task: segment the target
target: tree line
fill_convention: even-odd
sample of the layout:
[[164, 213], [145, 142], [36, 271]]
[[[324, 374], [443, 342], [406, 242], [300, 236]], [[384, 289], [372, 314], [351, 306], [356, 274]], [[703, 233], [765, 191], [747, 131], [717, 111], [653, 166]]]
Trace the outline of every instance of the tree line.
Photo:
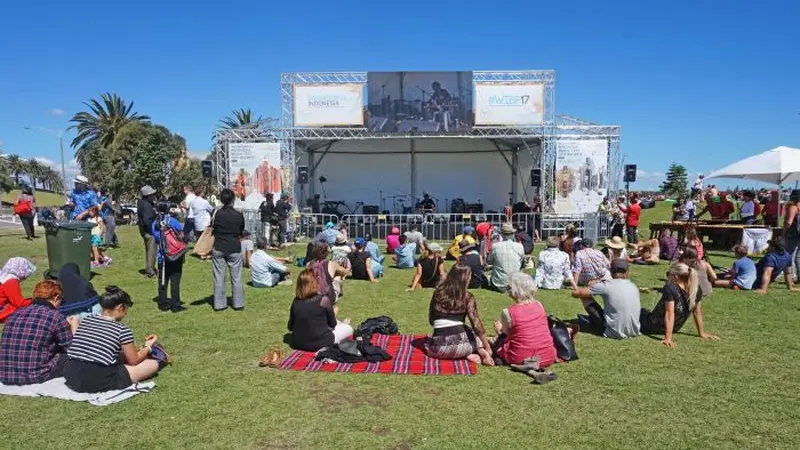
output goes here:
[[20, 186], [26, 183], [35, 189], [40, 189], [56, 192], [62, 192], [64, 187], [62, 180], [61, 173], [53, 168], [34, 159], [25, 159], [15, 153], [8, 155], [0, 155], [0, 190], [7, 191]]

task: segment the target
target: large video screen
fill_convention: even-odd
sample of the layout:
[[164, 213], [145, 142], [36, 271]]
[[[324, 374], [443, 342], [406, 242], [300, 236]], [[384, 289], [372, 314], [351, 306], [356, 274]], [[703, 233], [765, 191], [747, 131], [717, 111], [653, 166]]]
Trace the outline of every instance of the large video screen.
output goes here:
[[473, 115], [473, 78], [471, 72], [369, 72], [367, 77], [368, 91], [368, 126], [371, 131], [393, 133], [423, 132], [428, 133], [449, 133], [467, 130], [472, 127]]

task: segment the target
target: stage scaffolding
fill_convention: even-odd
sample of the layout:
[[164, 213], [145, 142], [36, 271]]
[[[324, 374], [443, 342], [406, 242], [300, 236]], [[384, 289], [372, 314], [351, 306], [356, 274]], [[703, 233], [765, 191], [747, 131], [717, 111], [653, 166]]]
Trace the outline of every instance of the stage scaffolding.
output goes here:
[[[541, 168], [543, 185], [539, 192], [539, 197], [544, 205], [552, 204], [555, 195], [554, 174], [558, 139], [608, 139], [609, 195], [618, 190], [621, 177], [620, 156], [620, 127], [615, 125], [600, 125], [568, 116], [555, 114], [555, 72], [551, 70], [527, 71], [473, 71], [473, 82], [480, 83], [535, 82], [544, 84], [545, 110], [542, 125], [528, 127], [510, 126], [475, 126], [464, 132], [433, 132], [417, 131], [401, 133], [374, 132], [365, 127], [300, 127], [294, 125], [294, 87], [298, 85], [331, 84], [367, 84], [367, 72], [285, 73], [281, 75], [281, 108], [280, 127], [272, 120], [266, 120], [252, 128], [219, 129], [214, 132], [214, 153], [216, 158], [217, 180], [220, 188], [228, 187], [229, 179], [228, 144], [240, 142], [280, 142], [283, 169], [289, 169], [282, 191], [294, 197], [296, 167], [301, 155], [307, 151], [311, 157], [309, 162], [310, 196], [314, 193], [315, 167], [314, 154], [329, 148], [331, 143], [344, 140], [442, 138], [484, 139], [492, 143], [511, 168], [513, 186], [516, 175], [514, 166], [515, 154], [520, 151], [529, 151], [535, 167]], [[416, 190], [412, 179], [412, 191]]]

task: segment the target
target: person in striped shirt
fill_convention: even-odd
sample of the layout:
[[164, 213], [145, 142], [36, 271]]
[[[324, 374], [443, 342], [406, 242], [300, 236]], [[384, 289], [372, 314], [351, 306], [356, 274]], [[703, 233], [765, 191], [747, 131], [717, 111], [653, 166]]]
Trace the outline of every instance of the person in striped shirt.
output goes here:
[[116, 286], [107, 286], [100, 300], [103, 311], [101, 315], [87, 317], [80, 323], [67, 352], [68, 359], [64, 371], [67, 386], [76, 392], [91, 393], [124, 389], [137, 382], [149, 379], [168, 363], [168, 356], [157, 343], [157, 337], [153, 335], [147, 336], [144, 346], [137, 350], [131, 330], [121, 322], [133, 303], [128, 293]]

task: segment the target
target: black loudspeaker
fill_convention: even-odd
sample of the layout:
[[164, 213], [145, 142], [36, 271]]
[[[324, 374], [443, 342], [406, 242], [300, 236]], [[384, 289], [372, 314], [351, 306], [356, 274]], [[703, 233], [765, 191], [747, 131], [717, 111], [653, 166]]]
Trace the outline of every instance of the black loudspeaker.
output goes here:
[[309, 179], [309, 175], [308, 166], [298, 166], [297, 169], [297, 184], [299, 184], [303, 185], [308, 184]]
[[541, 187], [542, 183], [542, 174], [541, 169], [536, 168], [531, 170], [530, 175], [530, 182], [532, 187]]
[[623, 182], [635, 182], [637, 173], [637, 165], [633, 164], [629, 164], [624, 166], [624, 173]]
[[214, 166], [213, 161], [208, 160], [205, 160], [201, 161], [201, 169], [202, 177], [208, 179], [209, 179], [213, 178]]
[[362, 213], [365, 215], [378, 215], [379, 213], [379, 206], [375, 205], [363, 205], [362, 208]]

